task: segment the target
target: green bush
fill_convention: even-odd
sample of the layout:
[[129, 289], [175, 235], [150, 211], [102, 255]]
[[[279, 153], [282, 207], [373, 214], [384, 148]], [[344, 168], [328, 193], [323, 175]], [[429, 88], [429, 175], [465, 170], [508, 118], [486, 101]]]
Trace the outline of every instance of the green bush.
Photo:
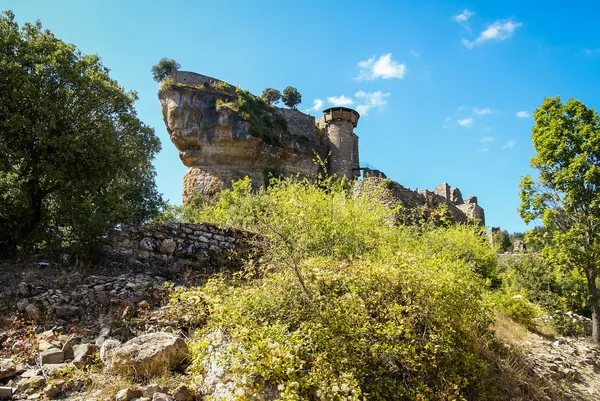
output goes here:
[[549, 310], [555, 310], [572, 311], [579, 314], [589, 316], [589, 303], [585, 277], [577, 270], [573, 270], [565, 272], [544, 262], [543, 257], [538, 254], [523, 254], [501, 257], [499, 264], [500, 275], [506, 292], [522, 293], [530, 300]]
[[[193, 357], [191, 370], [199, 378], [218, 347], [222, 347], [222, 367], [248, 389], [238, 399], [250, 399], [268, 383], [278, 385], [281, 400], [326, 400], [452, 399], [473, 398], [489, 391], [487, 347], [490, 340], [490, 311], [485, 307], [483, 273], [493, 270], [493, 250], [484, 240], [479, 229], [463, 226], [425, 230], [408, 227], [392, 227], [386, 222], [393, 212], [376, 201], [376, 187], [357, 198], [348, 195], [344, 181], [323, 180], [316, 185], [302, 180], [273, 180], [269, 188], [252, 193], [248, 179], [235, 183], [232, 190], [223, 191], [215, 202], [185, 213], [194, 220], [207, 220], [254, 230], [269, 239], [262, 260], [260, 280], [215, 278], [193, 293], [206, 303], [206, 326], [198, 331], [190, 344]], [[215, 333], [219, 333], [225, 341], [215, 341]]]
[[499, 310], [509, 316], [515, 321], [529, 328], [535, 327], [534, 319], [540, 316], [541, 312], [541, 309], [527, 300], [526, 298], [519, 294], [512, 294], [499, 291], [491, 295], [491, 298], [494, 303], [497, 310]]

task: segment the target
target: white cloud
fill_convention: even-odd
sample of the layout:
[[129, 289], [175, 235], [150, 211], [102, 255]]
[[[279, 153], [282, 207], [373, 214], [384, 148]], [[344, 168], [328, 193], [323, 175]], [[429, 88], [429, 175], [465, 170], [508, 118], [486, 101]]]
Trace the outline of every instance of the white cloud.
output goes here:
[[414, 57], [418, 57], [420, 54], [420, 53], [412, 49], [411, 48], [410, 52]]
[[531, 116], [529, 112], [527, 111], [518, 111], [520, 112], [516, 112], [516, 117], [519, 118], [529, 118]]
[[327, 100], [329, 103], [335, 106], [349, 106], [354, 104], [354, 103], [353, 99], [345, 96], [346, 95], [342, 95], [338, 97], [328, 97]]
[[474, 114], [479, 115], [486, 115], [491, 114], [494, 112], [489, 108], [480, 109], [478, 108], [474, 108], [473, 111]]
[[365, 92], [361, 90], [355, 93], [355, 98], [360, 99], [360, 103], [355, 109], [362, 115], [368, 115], [369, 110], [372, 108], [382, 109], [387, 103], [387, 99], [392, 93], [383, 93], [382, 91], [372, 92]]
[[489, 150], [489, 148], [477, 148], [476, 151], [479, 152], [483, 153], [484, 152], [488, 152]]
[[453, 20], [459, 23], [464, 23], [464, 22], [468, 21], [469, 18], [475, 14], [475, 12], [472, 12], [467, 9], [466, 9], [460, 14], [456, 15], [452, 17]]
[[487, 136], [487, 137], [482, 138], [481, 137], [480, 142], [485, 143], [490, 143], [495, 141], [496, 140], [495, 138], [491, 136]]
[[321, 99], [317, 99], [319, 98], [313, 100], [313, 106], [307, 111], [315, 111], [317, 112], [322, 110], [324, 103], [325, 102]]
[[389, 79], [395, 78], [402, 79], [407, 72], [407, 68], [405, 64], [400, 64], [391, 59], [392, 53], [384, 54], [377, 60], [375, 60], [375, 56], [367, 60], [359, 62], [358, 65], [360, 72], [358, 77], [355, 78], [358, 80], [373, 80], [378, 78]]
[[488, 131], [488, 132], [492, 130], [492, 127], [487, 126], [483, 128], [484, 131]]
[[465, 39], [462, 40], [463, 45], [469, 49], [473, 49], [476, 45], [481, 45], [491, 40], [502, 41], [511, 37], [517, 28], [522, 26], [522, 23], [507, 20], [503, 21], [496, 21], [480, 34], [478, 38], [472, 41]]
[[469, 127], [473, 125], [474, 121], [474, 119], [472, 118], [467, 118], [456, 121], [458, 124], [465, 127]]
[[457, 108], [456, 112], [460, 112], [466, 108], [465, 106], [461, 106]]
[[506, 149], [513, 148], [516, 144], [517, 143], [516, 141], [511, 139], [512, 140], [507, 141], [502, 147], [502, 149]]

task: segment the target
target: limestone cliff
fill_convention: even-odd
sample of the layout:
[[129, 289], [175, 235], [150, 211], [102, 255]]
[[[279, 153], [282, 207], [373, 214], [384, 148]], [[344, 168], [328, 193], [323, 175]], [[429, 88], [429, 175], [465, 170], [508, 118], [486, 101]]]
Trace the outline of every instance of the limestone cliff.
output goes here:
[[316, 127], [314, 117], [295, 110], [282, 109], [267, 105], [251, 94], [217, 79], [189, 72], [174, 72], [162, 85], [158, 94], [162, 109], [163, 118], [172, 141], [178, 149], [181, 160], [188, 168], [184, 178], [183, 203], [188, 204], [197, 191], [206, 196], [212, 196], [221, 189], [230, 185], [230, 181], [249, 176], [257, 187], [263, 185], [265, 177], [274, 172], [286, 175], [298, 173], [309, 176], [316, 174], [318, 168], [313, 161], [317, 155], [325, 160], [327, 153], [327, 143]]

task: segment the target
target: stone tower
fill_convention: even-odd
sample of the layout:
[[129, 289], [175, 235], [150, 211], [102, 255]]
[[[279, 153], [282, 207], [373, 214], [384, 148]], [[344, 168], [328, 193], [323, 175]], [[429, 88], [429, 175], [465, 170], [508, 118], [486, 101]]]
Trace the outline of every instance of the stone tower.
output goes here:
[[352, 179], [359, 174], [358, 141], [358, 137], [353, 131], [356, 126], [360, 116], [358, 112], [352, 109], [343, 107], [334, 107], [323, 110], [324, 116], [319, 120], [321, 129], [325, 129], [329, 142], [329, 146], [330, 154], [328, 160], [328, 175], [344, 176], [348, 179]]

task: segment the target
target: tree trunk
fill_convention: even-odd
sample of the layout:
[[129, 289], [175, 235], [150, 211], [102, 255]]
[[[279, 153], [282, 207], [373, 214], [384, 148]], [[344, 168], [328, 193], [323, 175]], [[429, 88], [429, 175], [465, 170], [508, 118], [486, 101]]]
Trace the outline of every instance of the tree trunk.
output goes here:
[[20, 230], [19, 241], [26, 240], [29, 235], [37, 228], [42, 218], [42, 206], [45, 195], [41, 188], [39, 181], [32, 179], [27, 182], [27, 194], [29, 202], [28, 209], [28, 213], [27, 217], [23, 222]]
[[592, 267], [587, 267], [585, 271], [587, 279], [588, 289], [591, 297], [592, 315], [592, 342], [600, 345], [600, 306], [598, 293], [598, 289], [596, 285], [596, 274]]

